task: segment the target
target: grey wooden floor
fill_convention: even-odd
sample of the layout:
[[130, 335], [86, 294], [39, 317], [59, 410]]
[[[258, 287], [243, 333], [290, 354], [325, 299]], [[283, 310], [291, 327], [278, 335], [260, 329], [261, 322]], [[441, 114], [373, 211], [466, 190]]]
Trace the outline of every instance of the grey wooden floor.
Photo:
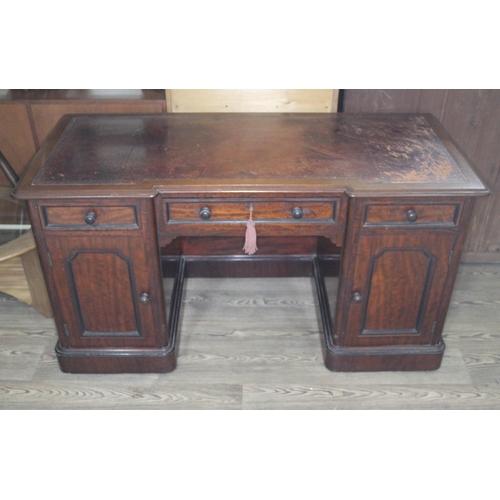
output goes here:
[[441, 369], [431, 372], [334, 373], [323, 366], [319, 317], [313, 282], [308, 279], [192, 279], [186, 285], [182, 318], [178, 366], [174, 372], [166, 374], [71, 375], [60, 372], [54, 352], [56, 337], [53, 321], [44, 317], [28, 306], [6, 295], [0, 295], [0, 409], [500, 409], [500, 265], [463, 264], [460, 269], [443, 336], [447, 347]]

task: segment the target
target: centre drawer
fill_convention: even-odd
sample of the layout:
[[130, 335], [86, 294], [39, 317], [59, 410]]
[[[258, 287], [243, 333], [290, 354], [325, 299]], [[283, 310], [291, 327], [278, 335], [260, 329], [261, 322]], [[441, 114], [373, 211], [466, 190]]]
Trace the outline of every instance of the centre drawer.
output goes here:
[[236, 236], [244, 238], [246, 225], [251, 213], [258, 236], [327, 236], [333, 243], [342, 244], [347, 208], [347, 203], [342, 196], [324, 198], [285, 198], [275, 200], [263, 199], [224, 199], [220, 200], [211, 198], [193, 200], [158, 197], [156, 201], [158, 232], [163, 245], [175, 238], [181, 236]]
[[243, 222], [249, 219], [251, 208], [252, 210], [252, 218], [257, 222], [315, 221], [322, 222], [333, 222], [335, 218], [335, 201], [313, 201], [295, 200], [282, 202], [222, 202], [212, 201], [190, 202], [176, 202], [168, 203], [166, 207], [168, 223], [209, 222]]

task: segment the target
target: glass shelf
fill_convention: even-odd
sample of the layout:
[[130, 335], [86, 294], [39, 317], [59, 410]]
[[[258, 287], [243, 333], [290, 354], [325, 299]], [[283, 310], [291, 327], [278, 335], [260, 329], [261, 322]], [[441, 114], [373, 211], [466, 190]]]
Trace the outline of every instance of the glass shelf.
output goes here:
[[10, 198], [10, 191], [6, 190], [0, 190], [0, 246], [19, 237], [31, 228], [26, 208], [24, 204], [14, 199]]

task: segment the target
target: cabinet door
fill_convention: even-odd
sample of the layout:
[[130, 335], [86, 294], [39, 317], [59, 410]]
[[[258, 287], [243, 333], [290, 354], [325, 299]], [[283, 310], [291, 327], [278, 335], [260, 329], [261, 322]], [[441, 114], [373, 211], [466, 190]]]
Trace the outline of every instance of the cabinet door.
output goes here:
[[354, 269], [350, 278], [350, 290], [346, 290], [344, 298], [348, 303], [348, 312], [341, 342], [347, 346], [374, 346], [412, 344], [430, 344], [435, 326], [448, 274], [449, 265], [457, 235], [451, 232], [411, 231], [385, 232], [384, 234], [369, 232], [360, 235], [357, 247]]
[[162, 319], [163, 294], [155, 279], [153, 265], [147, 262], [147, 253], [141, 236], [116, 236], [107, 234], [106, 236], [89, 236], [85, 237], [60, 235], [48, 237], [46, 241], [50, 256], [64, 333], [61, 343], [66, 347], [161, 347], [164, 330]]

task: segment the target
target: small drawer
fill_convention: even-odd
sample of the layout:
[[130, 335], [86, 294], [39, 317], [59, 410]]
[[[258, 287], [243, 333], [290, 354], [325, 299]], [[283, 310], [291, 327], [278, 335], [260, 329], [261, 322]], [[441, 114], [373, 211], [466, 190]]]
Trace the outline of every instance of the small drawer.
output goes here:
[[370, 204], [366, 206], [364, 226], [395, 225], [399, 226], [422, 225], [447, 226], [457, 226], [460, 212], [461, 204], [457, 203], [449, 204], [412, 204], [400, 205], [378, 204]]
[[42, 220], [46, 228], [69, 228], [84, 229], [99, 228], [103, 229], [118, 228], [139, 228], [136, 206], [81, 206], [44, 206], [41, 208], [42, 212]]
[[253, 203], [205, 201], [199, 202], [174, 202], [167, 205], [169, 223], [204, 222], [231, 222], [246, 221], [249, 217], [251, 205], [253, 209], [252, 216], [256, 222], [279, 222], [308, 221], [333, 222], [335, 215], [335, 202], [313, 201], [302, 201], [298, 200], [289, 202], [257, 202]]

